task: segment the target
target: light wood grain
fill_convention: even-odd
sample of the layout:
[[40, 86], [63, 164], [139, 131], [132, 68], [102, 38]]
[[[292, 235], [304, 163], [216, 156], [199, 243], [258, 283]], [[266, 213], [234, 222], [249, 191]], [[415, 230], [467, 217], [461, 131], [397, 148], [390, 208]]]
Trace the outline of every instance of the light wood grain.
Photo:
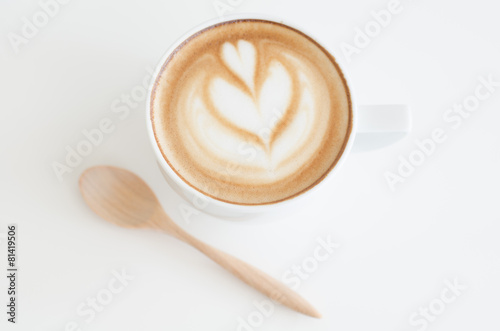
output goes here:
[[181, 228], [166, 214], [153, 191], [140, 177], [127, 170], [110, 166], [98, 166], [87, 169], [81, 176], [79, 182], [80, 190], [86, 203], [100, 216], [104, 219], [119, 226], [130, 228], [150, 228], [163, 231], [194, 247], [237, 277], [249, 285], [258, 290], [273, 300], [303, 314], [313, 317], [320, 318], [320, 314], [314, 307], [298, 294], [280, 282], [254, 267], [193, 237]]

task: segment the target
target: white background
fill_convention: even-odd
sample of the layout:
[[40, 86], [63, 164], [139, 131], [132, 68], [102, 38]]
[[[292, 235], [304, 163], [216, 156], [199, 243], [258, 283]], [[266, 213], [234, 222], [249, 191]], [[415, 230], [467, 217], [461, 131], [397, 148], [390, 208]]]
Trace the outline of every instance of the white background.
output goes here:
[[[218, 15], [211, 0], [184, 1], [74, 0], [60, 7], [59, 12], [15, 53], [8, 39], [8, 32], [21, 33], [24, 17], [30, 18], [41, 9], [37, 1], [0, 1], [0, 233], [5, 234], [7, 224], [18, 223], [19, 291], [18, 324], [7, 329], [61, 331], [74, 320], [82, 330], [238, 330], [239, 317], [244, 320], [256, 310], [252, 303], [265, 298], [186, 245], [156, 232], [119, 229], [97, 218], [82, 201], [76, 184], [80, 173], [91, 165], [112, 164], [137, 172], [154, 188], [166, 210], [178, 224], [197, 237], [246, 261], [280, 279], [286, 270], [313, 255], [317, 238], [329, 236], [341, 246], [303, 281], [298, 291], [325, 315], [319, 321], [279, 307], [254, 330], [424, 330], [409, 323], [410, 316], [433, 302], [435, 311], [446, 281], [457, 279], [466, 289], [425, 327], [430, 330], [498, 330], [500, 326], [500, 214], [499, 207], [500, 189], [500, 88], [456, 129], [442, 119], [445, 111], [474, 92], [479, 77], [491, 75], [500, 82], [499, 4], [489, 0], [463, 1], [401, 0], [402, 11], [349, 63], [339, 47], [343, 41], [352, 44], [356, 27], [363, 28], [371, 19], [370, 12], [387, 8], [388, 1], [250, 0], [234, 1], [233, 13], [256, 12], [279, 17], [304, 27], [334, 53], [351, 78], [358, 103], [408, 103], [413, 109], [414, 129], [408, 138], [379, 151], [352, 154], [333, 180], [303, 206], [279, 215], [260, 216], [248, 221], [226, 221], [202, 214], [192, 216], [189, 222], [180, 214], [181, 199], [166, 185], [159, 172], [146, 134], [144, 100], [122, 121], [111, 110], [112, 102], [138, 85], [147, 74], [145, 67], [154, 67], [170, 44], [191, 28]], [[116, 129], [71, 173], [58, 180], [52, 168], [53, 162], [64, 162], [66, 145], [74, 148], [83, 139], [82, 130], [94, 129], [104, 116], [112, 119]], [[386, 171], [397, 171], [399, 156], [406, 157], [416, 148], [415, 140], [427, 139], [435, 128], [443, 128], [448, 138], [393, 193], [383, 176]], [[135, 278], [89, 323], [76, 312], [77, 307], [106, 288], [114, 270], [125, 270]], [[0, 329], [6, 326], [7, 281], [0, 270]], [[6, 269], [6, 239], [0, 236], [0, 268]]]

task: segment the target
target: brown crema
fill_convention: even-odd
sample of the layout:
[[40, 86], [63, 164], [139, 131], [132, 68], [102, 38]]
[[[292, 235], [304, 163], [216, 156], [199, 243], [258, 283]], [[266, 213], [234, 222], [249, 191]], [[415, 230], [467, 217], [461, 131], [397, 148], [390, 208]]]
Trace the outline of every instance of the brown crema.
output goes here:
[[318, 184], [335, 166], [344, 151], [352, 129], [352, 108], [348, 86], [333, 56], [312, 39], [301, 32], [283, 24], [262, 20], [246, 19], [226, 22], [211, 26], [189, 37], [173, 51], [164, 64], [155, 82], [151, 98], [151, 117], [155, 139], [164, 158], [174, 172], [186, 183], [200, 192], [215, 199], [235, 204], [248, 205], [271, 204], [295, 197]]

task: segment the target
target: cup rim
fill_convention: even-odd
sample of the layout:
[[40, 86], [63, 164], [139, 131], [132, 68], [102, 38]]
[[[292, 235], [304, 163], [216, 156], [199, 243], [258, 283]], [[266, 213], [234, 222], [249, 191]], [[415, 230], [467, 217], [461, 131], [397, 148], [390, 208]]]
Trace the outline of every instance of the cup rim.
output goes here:
[[[357, 126], [357, 116], [355, 100], [351, 86], [351, 81], [342, 64], [339, 63], [338, 59], [331, 50], [318, 40], [314, 35], [302, 27], [282, 19], [260, 14], [234, 14], [222, 17], [211, 19], [197, 25], [181, 35], [166, 51], [162, 56], [154, 70], [152, 79], [149, 85], [147, 97], [146, 118], [148, 135], [159, 164], [169, 177], [183, 190], [189, 192], [189, 196], [195, 197], [200, 196], [211, 205], [233, 211], [247, 213], [257, 213], [264, 212], [277, 207], [288, 205], [304, 198], [312, 194], [322, 187], [329, 181], [342, 165], [350, 152], [352, 147]], [[342, 153], [334, 165], [318, 182], [295, 195], [279, 201], [261, 204], [242, 204], [219, 200], [208, 195], [190, 185], [185, 181], [173, 170], [161, 151], [155, 136], [152, 120], [152, 96], [155, 89], [158, 77], [171, 53], [190, 37], [199, 32], [213, 25], [244, 19], [269, 21], [290, 27], [301, 32], [319, 45], [332, 56], [343, 77], [348, 90], [351, 108], [351, 129]]]

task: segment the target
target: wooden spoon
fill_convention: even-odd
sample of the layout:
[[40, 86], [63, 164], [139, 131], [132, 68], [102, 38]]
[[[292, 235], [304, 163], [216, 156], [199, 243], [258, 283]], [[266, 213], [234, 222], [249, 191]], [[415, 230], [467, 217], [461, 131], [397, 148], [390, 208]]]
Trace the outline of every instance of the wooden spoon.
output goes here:
[[97, 166], [85, 170], [81, 176], [79, 182], [80, 190], [86, 203], [100, 216], [106, 220], [117, 225], [128, 228], [150, 228], [163, 231], [194, 247], [214, 261], [249, 285], [258, 290], [273, 300], [301, 313], [313, 317], [320, 318], [321, 316], [317, 310], [302, 297], [280, 282], [254, 267], [230, 255], [208, 245], [190, 235], [181, 228], [165, 213], [153, 191], [140, 177], [127, 170], [110, 166]]

